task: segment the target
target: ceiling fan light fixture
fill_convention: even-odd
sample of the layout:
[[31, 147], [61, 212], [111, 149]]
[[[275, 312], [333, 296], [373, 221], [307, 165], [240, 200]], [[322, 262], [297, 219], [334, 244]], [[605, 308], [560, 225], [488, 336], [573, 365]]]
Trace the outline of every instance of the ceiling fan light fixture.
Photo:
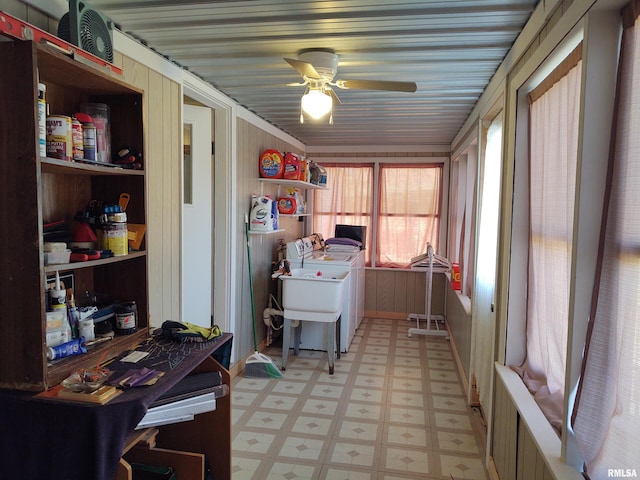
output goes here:
[[330, 95], [326, 94], [320, 89], [308, 89], [310, 90], [301, 97], [301, 107], [303, 111], [315, 119], [319, 119], [331, 112], [333, 101]]

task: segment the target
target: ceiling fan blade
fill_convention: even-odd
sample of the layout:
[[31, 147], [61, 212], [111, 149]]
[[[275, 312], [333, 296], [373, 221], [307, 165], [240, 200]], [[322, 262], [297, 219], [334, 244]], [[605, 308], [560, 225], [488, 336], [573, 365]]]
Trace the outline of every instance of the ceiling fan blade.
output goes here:
[[321, 79], [320, 75], [313, 66], [313, 65], [307, 62], [302, 61], [295, 59], [287, 58], [283, 59], [292, 66], [301, 75], [308, 78], [315, 79]]
[[337, 80], [335, 85], [343, 89], [379, 90], [390, 91], [414, 92], [418, 89], [415, 82], [386, 81], [374, 80]]
[[341, 102], [339, 98], [333, 89], [326, 87], [325, 90], [326, 93], [330, 95], [333, 101], [333, 106], [341, 104]]

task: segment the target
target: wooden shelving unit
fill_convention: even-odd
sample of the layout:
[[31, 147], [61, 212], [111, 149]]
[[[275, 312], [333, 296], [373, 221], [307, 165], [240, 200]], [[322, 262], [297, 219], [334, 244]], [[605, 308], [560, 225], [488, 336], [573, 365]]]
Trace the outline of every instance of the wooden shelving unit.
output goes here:
[[[43, 223], [62, 220], [73, 231], [77, 224], [74, 220], [76, 213], [85, 210], [90, 201], [98, 200], [116, 204], [121, 193], [126, 192], [132, 197], [127, 208], [128, 222], [146, 224], [145, 171], [40, 157], [38, 143], [37, 96], [39, 82], [46, 84], [49, 114], [73, 115], [84, 102], [99, 102], [109, 105], [112, 149], [128, 144], [142, 153], [144, 145], [143, 137], [142, 92], [126, 84], [111, 72], [75, 61], [49, 46], [32, 42], [15, 41], [0, 43], [0, 85], [6, 94], [0, 106], [1, 139], [0, 144], [0, 188], [3, 207], [0, 211], [2, 246], [0, 253], [0, 304], [4, 313], [0, 328], [0, 388], [35, 391], [43, 391], [57, 384], [77, 368], [94, 366], [106, 349], [106, 360], [133, 346], [148, 334], [148, 300], [147, 257], [144, 242], [139, 251], [128, 255], [86, 262], [44, 266]], [[62, 275], [73, 275], [76, 299], [85, 292], [98, 293], [118, 301], [136, 301], [138, 331], [130, 335], [116, 336], [113, 340], [91, 347], [86, 354], [48, 362], [46, 355], [46, 279], [57, 271]]]
[[[74, 162], [39, 156], [37, 96], [39, 82], [46, 84], [49, 114], [73, 115], [81, 103], [96, 102], [109, 104], [112, 150], [126, 145], [144, 153], [143, 92], [125, 83], [114, 73], [78, 62], [49, 46], [26, 41], [0, 42], [0, 89], [7, 93], [0, 104], [0, 267], [0, 304], [3, 314], [0, 328], [0, 401], [15, 401], [13, 390], [22, 390], [22, 398], [30, 398], [30, 392], [43, 392], [58, 384], [76, 369], [94, 367], [100, 358], [104, 362], [134, 347], [149, 336], [148, 260], [145, 239], [139, 249], [126, 255], [77, 263], [44, 266], [43, 224], [62, 220], [74, 229], [76, 212], [84, 211], [93, 199], [117, 205], [121, 192], [131, 196], [126, 210], [128, 223], [146, 224], [146, 171], [82, 162]], [[116, 301], [136, 301], [138, 331], [129, 335], [116, 335], [114, 339], [89, 348], [88, 353], [49, 362], [46, 355], [46, 282], [56, 271], [62, 276], [72, 275], [76, 299], [86, 292], [100, 294]], [[140, 452], [138, 442], [140, 438], [135, 432], [124, 450], [116, 474], [116, 479], [132, 479], [130, 462], [138, 458], [152, 461], [174, 461], [181, 478], [204, 478], [205, 455], [219, 478], [231, 478], [231, 401], [228, 395], [217, 400], [215, 411], [197, 415], [194, 421], [159, 427], [157, 447]], [[221, 372], [223, 382], [230, 386], [230, 373], [212, 357], [207, 357], [192, 372], [216, 370]], [[17, 441], [22, 454], [39, 461], [39, 453], [25, 454], [30, 445]], [[12, 466], [18, 455], [3, 451], [3, 464]], [[37, 403], [26, 400], [21, 406], [39, 408]], [[60, 472], [49, 471], [49, 478], [60, 478]], [[73, 417], [67, 435], [74, 437]], [[83, 438], [79, 441], [93, 445], [93, 438]]]

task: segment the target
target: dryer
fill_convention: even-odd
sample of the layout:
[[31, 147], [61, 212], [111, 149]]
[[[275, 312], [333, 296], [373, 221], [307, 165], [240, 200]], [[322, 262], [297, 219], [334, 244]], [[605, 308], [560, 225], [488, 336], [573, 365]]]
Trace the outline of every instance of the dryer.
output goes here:
[[[342, 312], [340, 333], [341, 337], [340, 351], [346, 353], [364, 314], [364, 252], [359, 250], [351, 252], [340, 251], [336, 252], [325, 248], [324, 242], [320, 236], [315, 234], [308, 237], [301, 238], [287, 244], [287, 257], [291, 268], [312, 268], [316, 267], [320, 270], [350, 271], [348, 285]], [[322, 324], [314, 322], [306, 322], [303, 329], [300, 348], [314, 350], [326, 350], [327, 341], [326, 330]]]

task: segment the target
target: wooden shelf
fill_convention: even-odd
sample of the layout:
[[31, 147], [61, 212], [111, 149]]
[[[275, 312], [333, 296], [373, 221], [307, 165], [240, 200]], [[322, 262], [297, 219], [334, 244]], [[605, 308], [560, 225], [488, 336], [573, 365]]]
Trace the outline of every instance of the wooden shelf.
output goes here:
[[104, 265], [126, 261], [146, 256], [146, 251], [140, 251], [138, 252], [132, 252], [123, 256], [116, 256], [103, 259], [91, 260], [84, 262], [76, 262], [64, 264], [53, 264], [45, 266], [43, 270], [47, 273], [53, 273], [57, 271], [59, 272], [71, 270], [76, 270], [84, 268], [89, 268], [97, 266]]
[[68, 161], [46, 157], [41, 159], [41, 168], [42, 172], [47, 173], [75, 175], [87, 175], [91, 176], [108, 175], [121, 175], [144, 176], [145, 174], [144, 170], [140, 170], [126, 169], [113, 164], [84, 163], [81, 161]]
[[277, 179], [265, 178], [259, 178], [260, 182], [265, 183], [271, 183], [280, 185], [305, 189], [311, 189], [326, 190], [327, 188], [326, 186], [322, 186], [298, 180]]
[[286, 231], [283, 229], [276, 229], [278, 230], [262, 231], [251, 231], [250, 229], [249, 234], [252, 235], [267, 235], [282, 232]]
[[[38, 132], [38, 82], [46, 85], [46, 97], [50, 113], [71, 116], [85, 103], [103, 103], [109, 106], [110, 118], [111, 146], [129, 145], [144, 155], [144, 124], [142, 91], [105, 72], [78, 62], [45, 45], [28, 41], [0, 42], [0, 60], [4, 67], [0, 72], [0, 82], [10, 93], [0, 107], [0, 121], [6, 141], [0, 143], [0, 186], [8, 202], [0, 212], [0, 222], [12, 229], [0, 253], [0, 262], [7, 273], [3, 286], [5, 294], [0, 302], [6, 317], [0, 327], [0, 388], [40, 392], [55, 386], [75, 369], [95, 366], [100, 355], [108, 348], [108, 356], [114, 356], [130, 348], [148, 333], [149, 317], [148, 269], [145, 245], [138, 251], [126, 255], [84, 262], [44, 265], [44, 245], [43, 224], [61, 221], [73, 232], [76, 214], [92, 204], [116, 204], [123, 191], [131, 195], [126, 214], [130, 223], [146, 224], [146, 172], [104, 164], [60, 160], [40, 155]], [[113, 340], [89, 348], [88, 353], [50, 362], [47, 358], [47, 324], [46, 319], [47, 293], [43, 280], [58, 270], [73, 273], [73, 287], [76, 300], [88, 291], [116, 301], [136, 301], [138, 332], [131, 335], [116, 336]]]
[[133, 348], [144, 339], [149, 336], [148, 328], [145, 327], [132, 334], [126, 335], [117, 335], [111, 340], [96, 344], [95, 346], [88, 347], [86, 354], [67, 357], [58, 360], [52, 361], [48, 367], [47, 377], [50, 384], [55, 385], [59, 383], [78, 369], [95, 367], [102, 356], [103, 352], [107, 351], [106, 355], [102, 359], [102, 364], [115, 357], [122, 351]]

